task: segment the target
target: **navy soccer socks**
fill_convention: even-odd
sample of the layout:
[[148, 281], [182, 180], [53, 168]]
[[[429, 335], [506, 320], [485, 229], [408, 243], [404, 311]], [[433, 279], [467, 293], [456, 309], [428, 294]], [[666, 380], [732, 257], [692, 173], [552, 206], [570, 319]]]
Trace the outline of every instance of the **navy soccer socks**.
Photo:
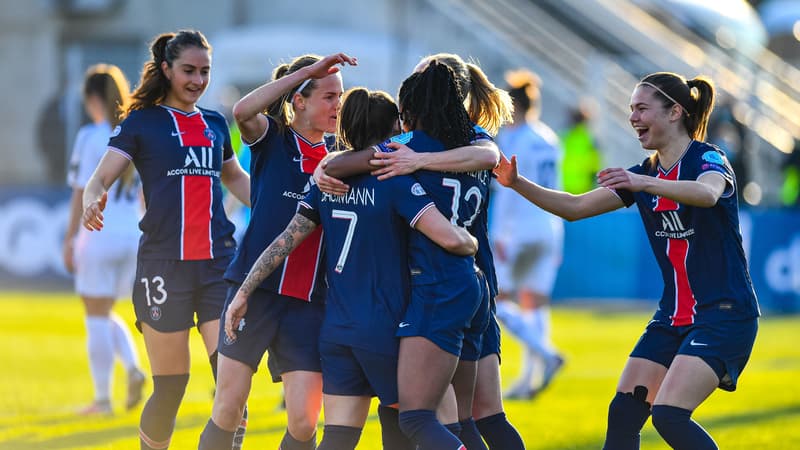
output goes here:
[[381, 427], [383, 450], [415, 450], [415, 446], [401, 430], [399, 424], [399, 411], [395, 408], [379, 405], [378, 412]]
[[663, 405], [655, 405], [652, 409], [652, 421], [654, 426], [663, 439], [675, 450], [716, 450], [719, 448], [708, 433], [697, 423], [691, 419], [692, 411], [673, 406]]
[[322, 440], [317, 448], [319, 450], [354, 450], [361, 436], [362, 429], [348, 426], [330, 425], [325, 425]]
[[221, 429], [214, 423], [212, 419], [209, 419], [201, 435], [198, 450], [226, 450], [231, 449], [234, 438], [234, 432]]
[[279, 450], [312, 450], [316, 449], [316, 433], [307, 441], [298, 441], [291, 435], [287, 429], [285, 432], [279, 448]]
[[489, 450], [484, 442], [473, 418], [471, 417], [460, 422], [461, 430], [458, 436], [464, 445], [469, 450]]
[[603, 450], [638, 450], [640, 442], [640, 432], [650, 414], [650, 404], [646, 402], [647, 390], [644, 386], [637, 386], [633, 393], [625, 393], [617, 392], [609, 405], [607, 431]]
[[465, 449], [460, 440], [438, 422], [434, 411], [430, 410], [412, 410], [408, 411], [400, 412], [399, 417], [400, 427], [404, 434], [410, 438], [412, 442], [418, 445], [420, 450], [456, 450]]
[[474, 422], [476, 426], [488, 446], [492, 450], [524, 450], [525, 446], [521, 437], [517, 430], [508, 421], [504, 411], [495, 415], [484, 417]]

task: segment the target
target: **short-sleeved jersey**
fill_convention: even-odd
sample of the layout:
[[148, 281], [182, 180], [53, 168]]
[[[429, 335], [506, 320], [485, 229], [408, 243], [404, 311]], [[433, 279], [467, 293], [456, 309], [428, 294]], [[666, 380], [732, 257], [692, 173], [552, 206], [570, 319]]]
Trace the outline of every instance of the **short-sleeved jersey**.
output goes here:
[[707, 143], [692, 141], [682, 157], [670, 168], [666, 169], [649, 159], [629, 169], [631, 172], [668, 180], [697, 180], [712, 173], [722, 175], [728, 186], [717, 204], [709, 208], [694, 207], [645, 192], [616, 191], [626, 206], [637, 204], [644, 226], [664, 279], [664, 288], [655, 319], [678, 326], [757, 317], [760, 313], [748, 270], [739, 229], [738, 208], [734, 175], [729, 163], [720, 149]]
[[[498, 146], [508, 155], [517, 154], [518, 169], [520, 174], [539, 185], [549, 189], [561, 190], [561, 168], [562, 152], [557, 135], [543, 123], [538, 121], [532, 123], [526, 122], [518, 126], [502, 128], [497, 137]], [[538, 207], [532, 206], [526, 199], [510, 189], [500, 189], [494, 193], [492, 228], [493, 239], [508, 245], [515, 245], [552, 239], [554, 235], [563, 235], [563, 220]]]
[[232, 254], [236, 248], [232, 235], [235, 227], [227, 218], [223, 209], [220, 175], [223, 163], [234, 157], [225, 118], [217, 112], [201, 108], [187, 112], [161, 105], [131, 112], [128, 116], [111, 134], [108, 148], [133, 161], [142, 180], [146, 208], [146, 212], [139, 225], [143, 235], [140, 241], [139, 259], [204, 260]]
[[[250, 174], [251, 184], [251, 218], [235, 256], [225, 275], [226, 279], [239, 283], [243, 282], [252, 266], [266, 247], [285, 229], [297, 210], [298, 201], [303, 199], [313, 184], [312, 172], [327, 153], [326, 142], [312, 143], [288, 127], [281, 133], [275, 120], [268, 116], [269, 125], [264, 135], [249, 145], [251, 152]], [[324, 301], [324, 285], [322, 257], [322, 229], [318, 228], [312, 235], [308, 236], [259, 287], [283, 295], [309, 301]]]
[[[67, 180], [69, 185], [75, 189], [84, 189], [103, 156], [107, 150], [109, 137], [112, 131], [109, 122], [100, 123], [90, 123], [83, 126], [78, 131], [70, 161]], [[137, 225], [142, 216], [139, 198], [139, 191], [141, 184], [138, 175], [134, 175], [130, 181], [124, 184], [122, 180], [118, 180], [108, 189], [108, 199], [106, 208], [103, 212], [104, 233], [134, 237], [138, 237], [140, 233]]]
[[300, 202], [299, 212], [322, 226], [325, 231], [326, 275], [328, 286], [325, 317], [321, 333], [322, 340], [356, 347], [396, 356], [398, 342], [395, 336], [396, 329], [404, 314], [410, 297], [410, 283], [408, 267], [408, 240], [414, 226], [423, 213], [435, 205], [412, 176], [398, 176], [385, 181], [379, 181], [371, 175], [361, 175], [347, 180], [351, 190], [344, 196], [332, 196], [322, 192], [314, 185], [306, 199]]
[[[414, 176], [432, 199], [438, 209], [456, 225], [464, 227], [472, 226], [481, 211], [485, 209], [490, 176], [487, 171], [480, 171], [465, 173], [437, 172], [425, 170], [416, 171]], [[413, 232], [410, 241], [410, 266], [412, 277], [412, 284], [434, 284], [448, 279], [465, 276], [475, 276], [475, 258], [455, 255], [448, 252], [419, 232]], [[389, 142], [397, 142], [405, 144], [418, 152], [435, 152], [445, 150], [443, 144], [421, 131], [414, 131], [390, 138]], [[390, 151], [385, 142], [379, 145], [380, 151]]]

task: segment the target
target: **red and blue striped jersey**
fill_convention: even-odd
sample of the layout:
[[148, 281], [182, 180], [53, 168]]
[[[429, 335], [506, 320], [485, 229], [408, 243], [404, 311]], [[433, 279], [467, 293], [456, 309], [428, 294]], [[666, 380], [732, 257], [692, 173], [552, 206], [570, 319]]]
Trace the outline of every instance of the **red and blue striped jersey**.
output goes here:
[[417, 221], [434, 204], [414, 178], [406, 175], [380, 181], [368, 174], [347, 178], [350, 189], [346, 195], [334, 196], [322, 192], [314, 185], [306, 199], [300, 202], [299, 212], [324, 228], [325, 235], [327, 294], [321, 339], [329, 342], [347, 345], [393, 356], [397, 354], [398, 341], [394, 334], [404, 315], [410, 296], [410, 279], [408, 269], [408, 239]]
[[628, 170], [634, 173], [670, 180], [696, 180], [710, 173], [719, 173], [727, 182], [726, 190], [715, 206], [709, 208], [695, 207], [645, 192], [616, 191], [626, 206], [637, 204], [647, 234], [663, 276], [664, 289], [655, 318], [677, 326], [757, 317], [760, 313], [742, 245], [739, 223], [735, 178], [729, 162], [720, 149], [707, 143], [692, 141], [682, 157], [670, 168], [663, 168], [649, 158]]
[[[298, 201], [303, 199], [313, 184], [312, 172], [327, 153], [326, 142], [311, 143], [289, 127], [281, 134], [274, 119], [268, 117], [269, 124], [264, 135], [249, 145], [251, 152], [250, 174], [251, 180], [251, 218], [240, 245], [225, 275], [226, 279], [239, 283], [243, 282], [252, 266], [266, 247], [285, 229], [297, 210]], [[300, 244], [270, 276], [259, 287], [263, 289], [308, 301], [324, 301], [324, 287], [322, 256], [322, 229], [318, 228]]]
[[138, 225], [143, 233], [140, 243], [139, 258], [147, 259], [204, 260], [232, 254], [236, 247], [232, 236], [234, 227], [223, 211], [220, 175], [223, 163], [234, 158], [226, 119], [217, 112], [201, 108], [188, 112], [160, 105], [131, 112], [125, 120], [112, 131], [108, 149], [133, 161], [142, 181], [146, 207], [146, 213]]

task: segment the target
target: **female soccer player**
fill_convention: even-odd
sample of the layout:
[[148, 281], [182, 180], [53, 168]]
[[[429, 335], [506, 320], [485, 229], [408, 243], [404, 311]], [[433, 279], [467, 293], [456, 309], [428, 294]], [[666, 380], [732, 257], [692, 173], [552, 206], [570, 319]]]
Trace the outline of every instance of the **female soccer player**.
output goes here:
[[[531, 398], [548, 385], [564, 361], [551, 342], [549, 302], [562, 257], [563, 237], [563, 224], [562, 220], [538, 208], [526, 208], [521, 204], [526, 201], [509, 190], [501, 189], [494, 194], [492, 241], [500, 287], [506, 299], [497, 303], [497, 316], [527, 348], [523, 353], [522, 374], [506, 394], [506, 398]], [[505, 74], [514, 106], [514, 123], [502, 128], [497, 136], [497, 145], [507, 152], [525, 153], [525, 167], [520, 170], [532, 181], [551, 190], [560, 187], [560, 165], [562, 154], [558, 137], [550, 128], [539, 120], [541, 109], [538, 77], [528, 70], [516, 70]], [[533, 386], [534, 359], [543, 362], [543, 379], [539, 385]]]
[[499, 183], [512, 188], [537, 206], [569, 220], [590, 217], [636, 203], [664, 279], [664, 288], [658, 309], [633, 350], [619, 381], [616, 395], [610, 404], [605, 449], [638, 449], [640, 430], [651, 413], [654, 426], [669, 445], [677, 449], [717, 449], [716, 444], [704, 429], [690, 418], [692, 413], [716, 388], [732, 391], [750, 355], [757, 331], [759, 310], [741, 243], [735, 180], [729, 163], [720, 149], [704, 142], [708, 119], [713, 107], [714, 89], [708, 78], [700, 77], [688, 80], [678, 74], [661, 72], [645, 76], [632, 93], [630, 121], [643, 148], [656, 151], [641, 163], [628, 169], [612, 168], [602, 170], [598, 175], [599, 188], [578, 196], [543, 188], [518, 175], [515, 156], [509, 161], [505, 157], [496, 171]]
[[196, 107], [196, 103], [208, 86], [211, 61], [211, 48], [201, 32], [183, 30], [158, 36], [151, 45], [152, 59], [145, 64], [140, 82], [124, 120], [112, 133], [107, 151], [85, 189], [83, 223], [88, 230], [102, 230], [105, 224], [104, 210], [109, 196], [107, 190], [133, 161], [142, 179], [146, 210], [140, 225], [142, 231], [133, 296], [138, 326], [143, 334], [153, 374], [154, 391], [143, 409], [140, 424], [140, 442], [143, 449], [168, 449], [177, 413], [189, 377], [190, 357], [188, 342], [190, 330], [196, 322], [214, 368], [219, 324], [225, 292], [223, 274], [234, 250], [233, 229], [223, 210], [220, 180], [242, 202], [249, 205], [249, 177], [242, 169], [232, 151], [226, 121], [220, 113]]
[[[463, 228], [455, 227], [437, 209], [415, 178], [404, 176], [384, 183], [366, 174], [350, 178], [350, 194], [342, 196], [323, 195], [316, 186], [312, 187], [290, 224], [259, 257], [226, 313], [225, 329], [231, 339], [236, 337], [238, 325], [248, 309], [248, 296], [317, 225], [323, 225], [327, 258], [326, 277], [329, 285], [321, 343], [322, 368], [325, 412], [325, 431], [319, 449], [355, 449], [367, 416], [371, 396], [377, 395], [383, 408], [397, 406], [397, 363], [398, 343], [395, 332], [402, 320], [410, 294], [408, 263], [408, 237], [414, 228], [446, 249], [464, 255], [474, 254], [476, 242]], [[397, 107], [387, 94], [355, 87], [345, 94], [340, 114], [339, 136], [348, 148], [367, 148], [383, 141], [393, 134], [397, 121]], [[396, 439], [397, 434], [387, 433], [386, 427], [397, 429], [396, 415], [392, 424], [381, 414], [385, 449], [411, 449], [411, 442]]]
[[84, 79], [83, 90], [84, 107], [92, 122], [83, 126], [78, 132], [71, 160], [68, 180], [73, 189], [68, 226], [63, 246], [65, 267], [75, 274], [75, 289], [82, 299], [86, 312], [87, 342], [89, 361], [95, 392], [94, 403], [80, 412], [83, 414], [110, 414], [112, 410], [110, 399], [114, 359], [115, 355], [120, 358], [127, 372], [128, 386], [126, 406], [129, 410], [140, 403], [145, 376], [140, 369], [137, 351], [127, 325], [111, 310], [116, 298], [129, 295], [135, 274], [136, 244], [139, 235], [138, 224], [142, 210], [139, 198], [140, 183], [133, 167], [127, 169], [119, 182], [114, 185], [105, 218], [106, 232], [99, 235], [80, 229], [83, 189], [106, 150], [111, 130], [119, 124], [130, 100], [129, 83], [120, 69], [114, 65], [99, 64], [89, 68]]
[[[254, 300], [235, 341], [226, 339], [223, 332], [220, 346], [219, 379], [212, 415], [200, 439], [200, 449], [225, 448], [241, 419], [253, 376], [257, 369], [265, 351], [269, 350], [268, 366], [274, 382], [283, 381], [287, 418], [287, 429], [281, 444], [282, 450], [311, 449], [316, 446], [315, 432], [321, 407], [322, 385], [319, 351], [319, 332], [324, 311], [325, 284], [322, 260], [322, 234], [319, 228], [269, 277], [252, 294]], [[233, 113], [244, 141], [251, 148], [251, 218], [242, 242], [225, 276], [231, 282], [226, 304], [231, 302], [253, 264], [269, 243], [283, 231], [296, 212], [297, 202], [305, 197], [311, 187], [311, 174], [327, 152], [324, 134], [335, 132], [343, 85], [337, 64], [357, 65], [356, 58], [341, 53], [324, 57], [304, 55], [274, 69], [273, 80], [255, 89], [234, 105]]]

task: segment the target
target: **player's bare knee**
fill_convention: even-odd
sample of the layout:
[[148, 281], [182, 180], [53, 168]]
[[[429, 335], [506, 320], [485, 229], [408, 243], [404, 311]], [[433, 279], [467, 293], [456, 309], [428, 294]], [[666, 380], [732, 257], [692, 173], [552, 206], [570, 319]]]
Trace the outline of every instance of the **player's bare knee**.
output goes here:
[[317, 421], [312, 419], [308, 414], [303, 413], [301, 414], [288, 414], [287, 427], [292, 437], [300, 441], [307, 441], [314, 435], [317, 425]]

